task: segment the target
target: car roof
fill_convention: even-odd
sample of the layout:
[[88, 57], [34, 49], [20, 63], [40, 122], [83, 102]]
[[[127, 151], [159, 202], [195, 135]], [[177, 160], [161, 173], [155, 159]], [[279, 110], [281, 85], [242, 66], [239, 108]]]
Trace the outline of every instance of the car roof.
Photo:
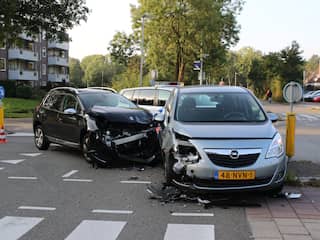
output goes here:
[[224, 93], [248, 93], [248, 91], [246, 88], [233, 86], [209, 86], [205, 85], [207, 86], [188, 86], [181, 88], [179, 88], [179, 92], [182, 93], [201, 93], [205, 92]]
[[121, 93], [128, 90], [153, 90], [158, 89], [163, 90], [167, 90], [171, 91], [175, 89], [176, 87], [177, 89], [177, 86], [165, 85], [163, 86], [155, 86], [143, 87], [127, 88], [121, 90], [120, 93]]
[[64, 87], [58, 87], [50, 90], [50, 92], [59, 91], [59, 92], [70, 93], [77, 94], [93, 92], [103, 92], [108, 94], [115, 93], [111, 91], [106, 91], [105, 89], [87, 88], [82, 88]]

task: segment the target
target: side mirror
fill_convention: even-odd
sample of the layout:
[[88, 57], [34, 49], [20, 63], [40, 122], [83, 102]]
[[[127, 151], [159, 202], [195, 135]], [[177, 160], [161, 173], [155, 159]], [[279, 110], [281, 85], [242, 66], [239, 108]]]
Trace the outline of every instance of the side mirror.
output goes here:
[[158, 122], [163, 122], [165, 118], [165, 117], [164, 113], [160, 112], [158, 113], [156, 113], [154, 117], [154, 120]]
[[68, 114], [73, 115], [77, 113], [76, 109], [72, 108], [68, 108], [64, 110], [64, 114]]
[[267, 114], [269, 118], [273, 123], [278, 121], [279, 118], [278, 117], [275, 113], [269, 112]]

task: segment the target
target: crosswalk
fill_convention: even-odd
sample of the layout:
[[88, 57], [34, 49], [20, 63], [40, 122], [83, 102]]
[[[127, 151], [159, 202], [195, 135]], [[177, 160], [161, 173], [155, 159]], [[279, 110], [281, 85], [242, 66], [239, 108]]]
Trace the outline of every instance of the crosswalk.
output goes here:
[[[320, 121], [320, 114], [296, 114], [296, 120], [299, 121], [305, 121], [309, 122]], [[285, 120], [287, 118], [287, 114], [285, 113], [279, 113], [279, 118]]]
[[[119, 236], [126, 226], [128, 222], [124, 221], [94, 220], [82, 220], [74, 229], [70, 234], [66, 236], [65, 240], [117, 240]], [[167, 223], [166, 230], [163, 234], [163, 240], [175, 240], [179, 239], [190, 240], [198, 239], [205, 240], [215, 240], [215, 226], [210, 224], [183, 224]], [[36, 217], [6, 216], [0, 219], [0, 239], [11, 240], [17, 240], [28, 233], [30, 231], [35, 228], [41, 228], [40, 223], [46, 218]]]

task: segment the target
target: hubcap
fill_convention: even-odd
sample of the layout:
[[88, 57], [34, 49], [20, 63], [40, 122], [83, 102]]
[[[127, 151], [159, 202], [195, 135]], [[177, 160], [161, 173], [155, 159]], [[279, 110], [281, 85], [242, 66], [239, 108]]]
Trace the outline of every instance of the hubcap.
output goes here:
[[44, 137], [42, 129], [38, 128], [37, 127], [35, 134], [35, 141], [37, 146], [40, 147], [43, 145], [43, 141]]

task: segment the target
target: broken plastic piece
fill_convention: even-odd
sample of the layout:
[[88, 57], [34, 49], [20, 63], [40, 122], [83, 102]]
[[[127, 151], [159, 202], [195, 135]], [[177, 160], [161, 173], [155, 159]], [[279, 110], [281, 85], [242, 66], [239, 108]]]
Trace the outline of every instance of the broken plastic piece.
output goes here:
[[302, 194], [300, 193], [285, 192], [285, 195], [287, 199], [297, 199], [301, 198]]

